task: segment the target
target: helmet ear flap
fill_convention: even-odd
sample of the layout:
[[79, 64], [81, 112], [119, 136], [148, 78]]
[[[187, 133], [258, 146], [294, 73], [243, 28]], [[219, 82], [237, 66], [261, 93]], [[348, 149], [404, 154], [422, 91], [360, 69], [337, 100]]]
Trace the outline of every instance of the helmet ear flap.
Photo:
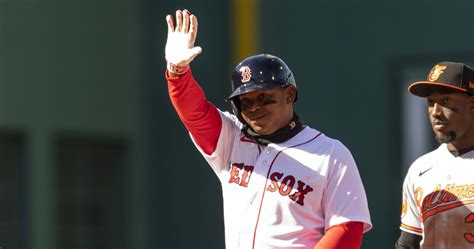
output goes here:
[[241, 114], [240, 101], [241, 100], [237, 97], [235, 97], [230, 99], [230, 103], [234, 114], [239, 120], [240, 122], [244, 124], [246, 123]]

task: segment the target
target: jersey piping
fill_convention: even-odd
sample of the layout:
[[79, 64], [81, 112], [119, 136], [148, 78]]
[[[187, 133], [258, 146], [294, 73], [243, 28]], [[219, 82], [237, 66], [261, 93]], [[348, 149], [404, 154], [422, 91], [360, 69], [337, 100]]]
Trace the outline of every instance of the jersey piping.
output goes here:
[[401, 223], [401, 227], [410, 231], [415, 232], [420, 234], [422, 233], [422, 229], [415, 227], [411, 226]]
[[422, 222], [431, 216], [447, 210], [448, 210], [461, 206], [469, 205], [470, 204], [474, 204], [474, 200], [468, 200], [464, 201], [460, 201], [436, 208], [428, 211], [422, 215]]
[[255, 249], [255, 243], [258, 226], [259, 220], [264, 199], [268, 181], [271, 170], [278, 156], [284, 151], [290, 148], [293, 148], [307, 143], [312, 141], [317, 138], [323, 133], [321, 132], [309, 140], [299, 144], [288, 147], [278, 152], [278, 153], [274, 158], [271, 163], [267, 173], [265, 182], [263, 192], [261, 199], [255, 227], [254, 232], [253, 240], [252, 245], [252, 249]]

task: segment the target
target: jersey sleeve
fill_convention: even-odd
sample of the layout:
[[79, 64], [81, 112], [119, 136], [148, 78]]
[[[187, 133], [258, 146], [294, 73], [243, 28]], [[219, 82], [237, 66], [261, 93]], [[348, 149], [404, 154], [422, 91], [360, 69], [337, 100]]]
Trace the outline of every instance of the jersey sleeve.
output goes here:
[[168, 82], [168, 90], [171, 101], [181, 120], [189, 132], [193, 142], [217, 175], [220, 177], [222, 173], [227, 167], [236, 137], [240, 135], [241, 124], [235, 116], [227, 112], [222, 112], [206, 99], [204, 92], [198, 84], [190, 71], [177, 77], [170, 77], [166, 71], [165, 76]]
[[360, 222], [347, 222], [330, 227], [328, 231], [324, 235], [321, 240], [317, 243], [314, 249], [359, 249], [362, 241], [362, 236], [364, 224]]
[[210, 154], [214, 152], [216, 148], [220, 130], [221, 130], [221, 119], [217, 108], [207, 100], [203, 91], [192, 75], [191, 70], [186, 73], [177, 77], [170, 77], [166, 71], [165, 76], [168, 82], [168, 90], [170, 99], [179, 117], [187, 129], [195, 139], [196, 144], [207, 154]]
[[218, 139], [215, 151], [211, 154], [207, 154], [197, 143], [195, 137], [191, 136], [191, 137], [197, 148], [211, 167], [216, 174], [220, 179], [225, 176], [222, 174], [228, 169], [228, 165], [230, 161], [231, 154], [235, 144], [237, 138], [240, 137], [241, 130], [241, 124], [235, 116], [227, 112], [223, 112], [219, 110], [221, 121], [221, 128]]
[[329, 172], [325, 192], [324, 190], [322, 203], [325, 216], [325, 224], [326, 230], [333, 226], [343, 223], [352, 221], [356, 221], [364, 223], [364, 227], [363, 231], [366, 232], [371, 229], [372, 225], [370, 219], [370, 215], [366, 195], [356, 164], [349, 150], [339, 141], [335, 141], [334, 146], [328, 161]]
[[421, 217], [419, 211], [416, 201], [415, 195], [416, 191], [414, 187], [412, 179], [415, 175], [412, 175], [413, 170], [409, 170], [405, 178], [403, 185], [402, 199], [401, 222], [400, 229], [406, 232], [418, 235], [422, 235]]

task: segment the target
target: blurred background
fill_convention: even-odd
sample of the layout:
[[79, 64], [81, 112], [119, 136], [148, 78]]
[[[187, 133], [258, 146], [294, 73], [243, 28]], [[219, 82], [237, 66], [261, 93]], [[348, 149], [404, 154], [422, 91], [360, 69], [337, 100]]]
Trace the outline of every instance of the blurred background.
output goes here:
[[213, 103], [223, 110], [231, 109], [224, 100], [230, 92], [230, 73], [236, 63], [247, 56], [258, 53], [272, 53], [284, 59], [295, 75], [299, 90], [296, 110], [304, 122], [343, 142], [353, 153], [366, 189], [374, 228], [365, 235], [362, 249], [392, 248], [398, 234], [402, 181], [409, 164], [417, 157], [436, 147], [428, 122], [424, 100], [409, 96], [405, 89], [411, 81], [424, 79], [432, 66], [442, 60], [461, 61], [474, 66], [474, 0], [401, 0], [397, 1], [379, 0], [304, 0], [299, 1], [265, 0], [194, 1], [148, 0], [0, 0], [0, 248], [61, 249], [127, 248], [140, 249], [168, 248], [172, 249], [225, 248], [221, 190], [217, 178], [196, 150], [170, 104], [164, 74], [164, 47], [166, 39], [165, 15], [186, 7], [198, 16], [200, 28], [196, 44], [203, 47], [203, 52], [192, 64], [194, 74]]

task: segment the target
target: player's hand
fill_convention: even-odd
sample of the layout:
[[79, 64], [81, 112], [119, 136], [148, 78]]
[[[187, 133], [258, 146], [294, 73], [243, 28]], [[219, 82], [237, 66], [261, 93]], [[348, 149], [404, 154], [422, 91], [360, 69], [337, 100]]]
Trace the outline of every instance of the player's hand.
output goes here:
[[194, 45], [198, 29], [198, 22], [197, 17], [193, 15], [187, 10], [176, 10], [176, 23], [171, 15], [166, 16], [166, 18], [168, 29], [168, 35], [165, 50], [165, 56], [167, 63], [168, 72], [177, 75], [185, 73], [189, 68], [189, 64], [196, 56], [202, 52], [202, 48]]

